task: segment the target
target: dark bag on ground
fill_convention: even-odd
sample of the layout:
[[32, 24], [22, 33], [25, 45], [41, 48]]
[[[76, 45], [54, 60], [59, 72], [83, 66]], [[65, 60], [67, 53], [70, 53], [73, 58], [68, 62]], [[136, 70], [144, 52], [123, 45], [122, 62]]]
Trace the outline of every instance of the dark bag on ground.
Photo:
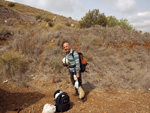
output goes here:
[[56, 112], [64, 112], [70, 109], [70, 98], [67, 93], [60, 90], [57, 90], [54, 94], [55, 105], [56, 107]]

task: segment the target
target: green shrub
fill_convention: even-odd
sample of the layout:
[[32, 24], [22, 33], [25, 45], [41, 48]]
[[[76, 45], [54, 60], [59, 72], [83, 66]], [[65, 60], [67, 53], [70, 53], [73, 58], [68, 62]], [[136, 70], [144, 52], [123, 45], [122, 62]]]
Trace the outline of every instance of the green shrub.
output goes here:
[[44, 20], [47, 22], [53, 21], [49, 18], [45, 18]]
[[40, 15], [36, 15], [35, 17], [37, 20], [42, 18]]
[[82, 28], [88, 28], [92, 26], [97, 25], [106, 26], [107, 24], [107, 19], [105, 15], [103, 14], [105, 13], [100, 14], [98, 9], [94, 9], [93, 11], [90, 11], [87, 13], [86, 14], [81, 20], [80, 22], [79, 20], [79, 27]]
[[8, 78], [12, 78], [17, 75], [19, 75], [19, 76], [26, 71], [28, 66], [28, 62], [27, 62], [26, 58], [19, 53], [11, 50], [10, 50], [8, 51], [7, 51], [0, 56], [0, 66], [2, 75], [4, 75], [8, 77]]
[[113, 16], [109, 16], [108, 18], [107, 16], [107, 23], [108, 27], [114, 27], [119, 25], [119, 20], [115, 19], [117, 18]]
[[130, 30], [134, 28], [130, 25], [130, 24], [127, 19], [124, 19], [118, 20], [113, 16], [106, 17], [104, 13], [100, 13], [98, 9], [93, 9], [95, 10], [90, 11], [87, 13], [86, 14], [79, 22], [78, 27], [81, 28], [88, 28], [92, 26], [99, 25], [104, 27], [108, 26], [109, 27], [121, 26], [119, 27]]
[[6, 27], [2, 26], [0, 29], [0, 34], [3, 35], [9, 34], [10, 32]]
[[53, 62], [53, 68], [56, 70], [54, 71], [59, 71], [61, 67], [60, 63], [58, 62], [59, 60], [57, 58], [57, 60]]
[[53, 27], [55, 25], [51, 22], [52, 21], [48, 22], [49, 27]]
[[72, 25], [68, 22], [66, 22], [65, 25], [69, 27]]
[[134, 28], [130, 25], [130, 24], [127, 19], [121, 19], [119, 22], [119, 26], [125, 29], [126, 29], [130, 30]]
[[12, 2], [7, 5], [10, 7], [14, 7], [15, 5], [15, 3], [12, 3]]
[[102, 25], [100, 26], [106, 27], [107, 23], [107, 19], [104, 13], [101, 14], [100, 13], [97, 19], [95, 24], [98, 25]]
[[72, 19], [72, 17], [69, 17], [69, 19]]

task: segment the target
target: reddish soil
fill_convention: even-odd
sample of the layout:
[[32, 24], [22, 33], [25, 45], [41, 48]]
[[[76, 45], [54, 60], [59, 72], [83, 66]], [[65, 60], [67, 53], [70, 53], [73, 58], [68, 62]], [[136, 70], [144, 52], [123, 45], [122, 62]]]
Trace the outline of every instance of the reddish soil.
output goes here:
[[111, 44], [106, 47], [112, 48], [116, 48], [119, 49], [123, 47], [125, 47], [129, 49], [130, 50], [134, 50], [132, 49], [138, 46], [142, 46], [141, 45], [145, 47], [145, 48], [149, 48], [150, 46], [150, 42], [143, 42], [143, 44], [141, 44], [137, 42], [132, 42], [134, 43], [123, 43], [111, 45]]
[[53, 84], [54, 83], [38, 81], [34, 81], [33, 80], [32, 85], [38, 85], [35, 87], [30, 87], [26, 86], [26, 88], [11, 87], [13, 86], [8, 82], [8, 83], [0, 83], [0, 113], [41, 113], [43, 108], [44, 104], [48, 103], [54, 105], [53, 94], [57, 89], [60, 89], [67, 92], [69, 95], [71, 99], [71, 109], [65, 113], [81, 113], [79, 112], [86, 113], [149, 113], [150, 111], [150, 92], [148, 91], [134, 90], [118, 90], [108, 89], [102, 90], [94, 89], [89, 90], [85, 89], [87, 96], [87, 100], [83, 102], [76, 101], [78, 97], [71, 96], [73, 92], [73, 88], [70, 84], [66, 84], [62, 82]]

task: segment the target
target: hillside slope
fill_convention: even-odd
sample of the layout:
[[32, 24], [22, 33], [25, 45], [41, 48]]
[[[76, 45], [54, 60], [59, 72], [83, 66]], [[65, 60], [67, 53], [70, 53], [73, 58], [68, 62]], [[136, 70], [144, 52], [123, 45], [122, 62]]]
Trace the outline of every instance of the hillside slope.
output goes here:
[[[78, 24], [77, 22], [69, 18], [69, 19], [61, 16], [23, 5], [15, 3], [15, 7], [8, 7], [9, 2], [1, 0], [0, 4], [0, 60], [0, 98], [3, 102], [0, 105], [0, 112], [4, 113], [11, 112], [15, 112], [19, 109], [23, 109], [21, 113], [30, 112], [41, 112], [44, 104], [48, 102], [54, 104], [53, 97], [52, 98], [53, 92], [57, 89], [61, 89], [69, 93], [72, 103], [72, 108], [67, 112], [70, 113], [84, 112], [107, 113], [117, 112], [120, 113], [124, 112], [129, 113], [137, 112], [138, 113], [150, 111], [149, 99], [150, 77], [150, 33], [143, 33], [131, 30], [128, 30], [117, 27], [112, 28], [97, 26], [86, 29], [79, 29], [75, 27], [71, 27], [68, 23]], [[83, 86], [87, 95], [87, 101], [80, 106], [76, 100], [78, 98], [71, 96], [73, 92], [73, 87], [71, 84], [67, 68], [62, 65], [62, 59], [65, 55], [62, 45], [63, 41], [68, 41], [72, 46], [72, 48], [78, 51], [81, 51], [88, 61], [87, 72], [82, 74], [83, 82]], [[39, 20], [34, 17], [41, 14], [41, 17], [53, 19], [53, 17], [57, 16], [53, 26], [48, 26], [48, 22], [43, 19]], [[30, 101], [26, 101], [28, 97]], [[30, 13], [27, 9], [30, 9]], [[18, 99], [15, 97], [21, 97]]]
[[[4, 25], [6, 24], [5, 20], [6, 22], [6, 19], [8, 24], [10, 20], [11, 22], [11, 24], [18, 24], [18, 21], [21, 25], [24, 24], [23, 25], [27, 24], [31, 24], [31, 26], [36, 25], [38, 25], [39, 21], [40, 23], [42, 22], [49, 21], [49, 20], [53, 21], [53, 23], [73, 24], [77, 24], [77, 21], [74, 20], [70, 18], [66, 18], [66, 17], [51, 13], [51, 12], [46, 11], [32, 7], [26, 5], [15, 3], [10, 2], [3, 0], [0, 1], [0, 5], [1, 11], [0, 9], [1, 14], [0, 12], [0, 17], [1, 19], [0, 24]], [[21, 17], [21, 20], [24, 20], [24, 23], [21, 23], [23, 21], [19, 21], [20, 19]], [[14, 6], [9, 6], [10, 4], [14, 4]], [[10, 19], [14, 18], [17, 20], [12, 20]], [[18, 17], [19, 15], [19, 19]]]
[[[61, 61], [65, 54], [62, 48], [62, 43], [67, 40], [71, 43], [73, 49], [80, 51], [86, 56], [89, 64], [87, 67], [88, 72], [84, 73], [84, 80], [94, 84], [98, 88], [110, 87], [115, 88], [133, 88], [137, 89], [141, 88], [148, 89], [150, 86], [149, 80], [150, 68], [150, 34], [147, 33], [143, 34], [135, 31], [127, 30], [119, 28], [105, 28], [98, 26], [92, 28], [84, 29], [79, 29], [67, 26], [63, 24], [57, 24], [53, 27], [49, 27], [44, 24], [39, 27], [35, 22], [35, 26], [31, 24], [22, 27], [18, 26], [12, 26], [6, 25], [1, 27], [0, 32], [1, 45], [5, 41], [4, 46], [2, 45], [0, 50], [1, 58], [1, 65], [4, 70], [0, 73], [7, 75], [6, 72], [9, 72], [10, 75], [13, 74], [13, 77], [7, 77], [13, 80], [13, 81], [17, 79], [23, 79], [19, 81], [27, 80], [27, 82], [35, 78], [43, 77], [43, 80], [49, 80], [54, 77], [57, 79], [61, 79], [61, 77], [67, 77], [66, 68], [62, 66]], [[17, 54], [18, 60], [23, 58], [20, 56], [23, 55], [25, 60], [27, 63], [26, 71], [21, 71], [22, 69], [18, 72], [16, 71], [17, 67], [14, 67], [17, 65], [24, 70], [23, 65], [13, 63], [9, 66], [13, 66], [8, 71], [5, 65], [8, 65], [6, 61], [11, 59], [12, 54]], [[13, 10], [1, 7], [3, 13], [7, 12], [14, 13], [12, 16], [12, 14], [8, 15], [13, 18], [20, 18], [20, 20], [24, 21], [22, 17], [23, 15], [18, 13]], [[32, 17], [27, 17], [32, 20]], [[8, 61], [9, 63], [14, 61]], [[25, 76], [20, 76], [20, 74]]]

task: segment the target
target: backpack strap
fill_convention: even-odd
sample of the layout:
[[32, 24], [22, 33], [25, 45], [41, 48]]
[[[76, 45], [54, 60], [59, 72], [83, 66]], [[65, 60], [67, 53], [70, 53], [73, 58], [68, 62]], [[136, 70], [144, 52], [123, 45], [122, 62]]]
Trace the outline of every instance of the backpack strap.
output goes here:
[[[55, 101], [57, 100], [58, 101], [60, 100], [61, 96], [62, 93], [64, 92], [60, 90], [57, 91], [57, 93], [54, 94], [54, 99]], [[59, 93], [58, 96], [55, 98], [55, 96], [58, 93]], [[59, 92], [58, 92], [59, 91]]]
[[74, 60], [74, 56], [73, 53], [74, 55], [74, 50], [72, 50], [72, 56]]

